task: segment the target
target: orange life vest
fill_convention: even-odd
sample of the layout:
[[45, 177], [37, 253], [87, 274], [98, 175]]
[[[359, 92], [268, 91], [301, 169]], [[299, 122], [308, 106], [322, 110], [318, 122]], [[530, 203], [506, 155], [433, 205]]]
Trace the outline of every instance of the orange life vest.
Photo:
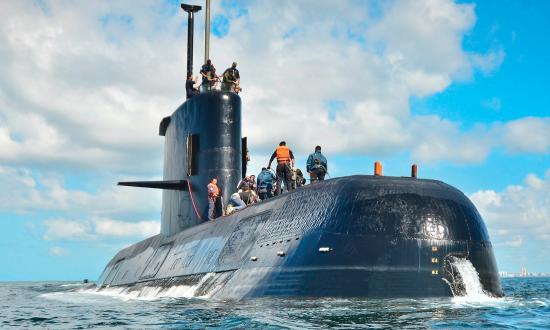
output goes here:
[[219, 196], [220, 192], [218, 187], [216, 184], [210, 183], [209, 183], [207, 187], [208, 189], [208, 193], [209, 197], [215, 197]]
[[290, 161], [290, 149], [286, 146], [278, 146], [276, 150], [276, 157], [278, 162], [286, 162]]

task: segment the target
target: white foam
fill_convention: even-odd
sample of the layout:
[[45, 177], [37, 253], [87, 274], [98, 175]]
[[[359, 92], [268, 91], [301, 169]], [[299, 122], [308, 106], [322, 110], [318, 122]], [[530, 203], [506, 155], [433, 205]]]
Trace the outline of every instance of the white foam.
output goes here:
[[145, 286], [138, 289], [126, 287], [110, 287], [98, 289], [96, 288], [82, 288], [75, 291], [49, 293], [41, 295], [43, 298], [65, 301], [70, 301], [74, 302], [93, 297], [106, 297], [124, 301], [137, 300], [154, 300], [164, 298], [209, 298], [220, 287], [218, 286], [205, 295], [201, 296], [196, 296], [197, 291], [204, 283], [215, 275], [214, 273], [207, 273], [199, 280], [197, 284], [189, 286], [187, 285], [178, 285], [170, 287], [149, 286]]
[[64, 287], [76, 287], [85, 285], [89, 285], [91, 284], [83, 283], [70, 283], [68, 284], [63, 284], [59, 286]]
[[479, 274], [473, 265], [469, 260], [462, 258], [453, 258], [451, 261], [459, 273], [465, 288], [466, 295], [462, 296], [456, 296], [453, 298], [453, 302], [459, 304], [463, 304], [471, 306], [479, 305], [486, 306], [487, 304], [496, 305], [502, 304], [505, 300], [501, 298], [497, 298], [492, 296], [483, 290], [482, 285], [479, 279]]

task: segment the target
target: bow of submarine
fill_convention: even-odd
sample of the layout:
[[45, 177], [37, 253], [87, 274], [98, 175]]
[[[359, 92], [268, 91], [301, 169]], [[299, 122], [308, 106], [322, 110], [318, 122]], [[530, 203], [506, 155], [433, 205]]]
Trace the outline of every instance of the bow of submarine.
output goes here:
[[270, 216], [250, 253], [257, 261], [246, 264], [232, 279], [221, 295], [231, 296], [246, 286], [247, 296], [279, 295], [284, 296], [333, 296], [408, 297], [453, 296], [448, 282], [453, 282], [449, 265], [451, 255], [471, 260], [478, 273], [483, 289], [492, 296], [501, 296], [502, 292], [496, 264], [488, 234], [482, 219], [472, 203], [462, 192], [440, 181], [368, 176], [352, 176], [325, 181], [320, 184], [307, 186], [279, 199], [283, 204]]

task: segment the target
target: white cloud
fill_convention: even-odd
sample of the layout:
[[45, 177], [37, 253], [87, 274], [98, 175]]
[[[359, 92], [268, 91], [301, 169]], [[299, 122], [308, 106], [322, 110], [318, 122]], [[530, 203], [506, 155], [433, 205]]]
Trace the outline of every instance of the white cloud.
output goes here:
[[522, 185], [511, 185], [501, 192], [490, 190], [481, 190], [471, 195], [471, 199], [478, 209], [485, 220], [492, 238], [497, 246], [514, 247], [520, 247], [528, 240], [542, 241], [544, 246], [550, 247], [550, 170], [548, 170], [544, 178], [540, 178], [533, 174], [529, 174]]
[[115, 238], [122, 238], [126, 237], [135, 238], [143, 238], [155, 235], [160, 232], [160, 221], [147, 221], [129, 222], [116, 220], [105, 218], [94, 218], [90, 220], [82, 220], [52, 219], [44, 221], [45, 231], [43, 237], [46, 240], [88, 240], [97, 241]]
[[69, 255], [70, 253], [69, 251], [61, 247], [55, 246], [48, 249], [48, 254], [52, 256], [59, 257], [64, 257]]
[[[474, 6], [470, 4], [464, 5], [458, 5], [450, 1], [401, 1], [389, 6], [383, 18], [368, 32], [369, 36], [382, 43], [387, 47], [387, 54], [400, 57], [399, 67], [407, 70], [415, 68], [424, 73], [430, 73], [447, 77], [468, 74], [471, 68], [467, 55], [461, 48], [461, 40], [464, 33], [471, 29], [475, 22]], [[440, 89], [430, 89], [431, 93]]]
[[418, 137], [412, 148], [412, 157], [414, 161], [431, 162], [436, 162], [442, 159], [449, 160], [455, 163], [479, 163], [483, 162], [496, 142], [486, 127], [477, 127], [466, 133], [461, 133], [458, 125], [448, 120], [443, 120], [436, 116], [424, 116], [418, 118], [418, 121], [413, 124], [413, 132], [412, 136]]
[[109, 236], [115, 236], [122, 237], [127, 236], [131, 237], [135, 236], [142, 237], [147, 237], [155, 235], [160, 232], [160, 221], [148, 221], [132, 222], [117, 221], [109, 219], [100, 219], [95, 221], [95, 232], [100, 235]]
[[[285, 3], [262, 1], [246, 3], [247, 13], [240, 16], [214, 1], [211, 15], [230, 15], [230, 33], [224, 38], [213, 37], [211, 54], [220, 70], [237, 58], [243, 77], [244, 130], [255, 153], [270, 149], [281, 139], [265, 132], [264, 122], [269, 117], [270, 127], [279, 127], [282, 136], [300, 152], [310, 151], [313, 141], [329, 146], [336, 152], [389, 153], [412, 149], [415, 155], [430, 161], [459, 159], [464, 162], [477, 161], [486, 155], [473, 156], [467, 150], [450, 154], [449, 149], [468, 148], [470, 135], [461, 133], [458, 124], [450, 123], [454, 128], [451, 137], [436, 126], [428, 126], [419, 131], [414, 128], [421, 124], [436, 125], [445, 119], [427, 120], [410, 115], [408, 101], [411, 96], [430, 96], [443, 90], [454, 80], [471, 76], [473, 69], [489, 70], [499, 66], [504, 56], [503, 50], [487, 54], [468, 54], [461, 48], [463, 37], [475, 24], [474, 5], [440, 1], [399, 1], [383, 4], [381, 16], [371, 14], [369, 5], [359, 6], [353, 2], [339, 2]], [[161, 167], [162, 141], [156, 134], [160, 119], [174, 110], [184, 99], [185, 35], [182, 27], [187, 17], [175, 5], [172, 11], [147, 1], [139, 1], [130, 6], [115, 2], [77, 2], [71, 3], [45, 2], [45, 6], [22, 2], [5, 2], [1, 4], [0, 37], [0, 59], [4, 64], [0, 70], [0, 137], [0, 159], [4, 164], [60, 167], [89, 168], [140, 173], [158, 172]], [[330, 122], [325, 102], [333, 99], [345, 101], [346, 109]], [[433, 139], [435, 130], [440, 135], [439, 144], [430, 154], [416, 148], [416, 141]], [[196, 42], [195, 69], [202, 56], [201, 42]], [[202, 39], [201, 12], [197, 17], [197, 41]], [[478, 152], [489, 152], [485, 147]]]
[[[161, 196], [159, 190], [114, 186], [107, 188], [103, 188], [94, 193], [76, 189], [68, 189], [61, 180], [54, 175], [49, 176], [35, 175], [29, 170], [22, 169], [18, 170], [0, 166], [0, 186], [4, 189], [0, 189], [0, 211], [23, 213], [36, 212], [51, 212], [62, 215], [58, 218], [51, 218], [43, 222], [44, 228], [42, 238], [46, 240], [90, 240], [95, 241], [112, 238], [126, 237], [142, 238], [160, 233], [160, 221], [142, 221], [143, 217], [155, 213], [160, 214]], [[25, 223], [26, 228], [35, 235], [40, 230], [32, 223]], [[120, 217], [128, 221], [113, 220], [106, 218], [113, 216]]]
[[516, 153], [548, 153], [550, 150], [550, 117], [542, 118], [528, 117], [509, 122], [505, 124], [502, 130], [503, 140], [506, 147], [509, 151]]
[[498, 242], [494, 245], [497, 247], [501, 247], [518, 248], [523, 246], [524, 242], [524, 240], [522, 236], [520, 235], [516, 235], [512, 237], [510, 237], [510, 240], [501, 242]]
[[50, 220], [46, 220], [44, 223], [46, 230], [44, 234], [43, 239], [48, 240], [58, 240], [62, 239], [73, 240], [92, 240], [96, 238], [90, 231], [90, 225], [81, 221], [68, 220], [60, 219], [52, 219]]
[[505, 58], [505, 51], [501, 48], [483, 55], [479, 54], [470, 54], [470, 60], [474, 67], [479, 69], [483, 74], [488, 75], [501, 66]]
[[104, 215], [139, 214], [155, 212], [160, 212], [161, 192], [151, 189], [141, 189], [116, 186], [114, 181], [110, 187], [102, 187], [98, 192], [92, 193], [82, 190], [67, 188], [58, 175], [52, 174], [47, 176], [34, 174], [29, 169], [17, 169], [0, 166], [0, 191], [0, 210], [19, 212], [24, 212], [45, 210], [54, 211], [62, 211], [69, 214], [80, 214], [85, 213], [93, 215]]

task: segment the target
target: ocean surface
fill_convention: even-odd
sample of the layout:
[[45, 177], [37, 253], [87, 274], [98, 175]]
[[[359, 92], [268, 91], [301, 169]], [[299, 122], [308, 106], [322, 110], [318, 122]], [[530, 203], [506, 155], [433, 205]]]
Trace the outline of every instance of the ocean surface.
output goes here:
[[225, 301], [216, 301], [206, 298], [184, 298], [192, 293], [192, 288], [181, 288], [160, 294], [157, 289], [133, 295], [116, 289], [99, 292], [80, 283], [62, 282], [0, 282], [0, 328], [19, 327], [62, 329], [97, 328], [121, 328], [138, 329], [161, 328], [201, 329], [206, 328], [271, 329], [372, 328], [376, 329], [389, 328], [413, 329], [434, 328], [471, 328], [550, 329], [550, 278], [503, 278], [502, 283], [506, 298], [492, 298], [481, 294], [469, 293], [466, 297], [419, 299], [309, 299], [263, 298], [239, 302]]

